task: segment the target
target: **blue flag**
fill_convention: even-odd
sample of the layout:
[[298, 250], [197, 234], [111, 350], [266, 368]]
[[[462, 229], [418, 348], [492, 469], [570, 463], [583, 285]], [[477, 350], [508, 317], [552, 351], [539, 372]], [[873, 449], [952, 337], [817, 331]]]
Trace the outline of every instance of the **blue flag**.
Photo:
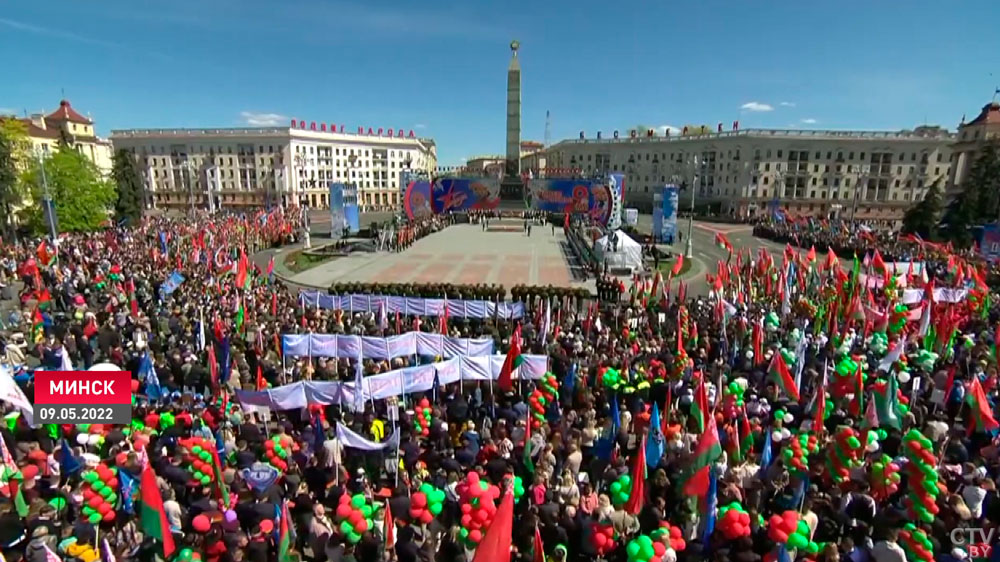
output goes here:
[[221, 428], [214, 433], [216, 450], [218, 453], [220, 463], [222, 468], [224, 469], [226, 464], [226, 451], [225, 444], [223, 438]]
[[145, 393], [150, 400], [158, 400], [163, 394], [155, 368], [149, 355], [146, 351], [140, 361], [138, 374], [139, 380], [145, 382]]
[[665, 437], [662, 431], [660, 416], [658, 405], [654, 401], [653, 410], [650, 419], [650, 423], [648, 435], [646, 441], [646, 463], [649, 468], [656, 468], [665, 452]]
[[325, 441], [326, 440], [321, 418], [318, 413], [316, 414], [313, 421], [314, 425], [314, 454], [317, 454], [322, 448]]
[[223, 338], [223, 339], [219, 346], [220, 350], [219, 362], [221, 366], [221, 371], [219, 375], [220, 380], [220, 384], [224, 384], [227, 382], [231, 372], [231, 359], [229, 339], [228, 336]]
[[556, 397], [549, 402], [546, 408], [545, 416], [548, 421], [557, 421], [561, 416], [561, 411], [559, 403], [558, 397]]
[[609, 460], [615, 444], [616, 439], [621, 423], [618, 403], [616, 395], [612, 394], [610, 398], [610, 405], [612, 425], [611, 431], [599, 439], [595, 444], [593, 452], [595, 456], [604, 460]]
[[60, 474], [64, 476], [69, 476], [78, 471], [82, 468], [82, 464], [72, 453], [69, 445], [67, 441], [63, 438], [61, 445]]
[[799, 484], [796, 489], [793, 498], [793, 509], [798, 509], [798, 506], [802, 503], [808, 483], [808, 476], [804, 476], [799, 482]]
[[778, 551], [777, 562], [792, 562], [789, 555], [788, 551], [785, 545], [781, 544]]
[[161, 252], [166, 255], [168, 254], [167, 237], [165, 231], [159, 231], [159, 239], [161, 248]]
[[117, 474], [120, 484], [120, 491], [122, 499], [122, 508], [129, 514], [134, 514], [133, 499], [135, 488], [135, 478], [125, 470], [118, 470]]
[[717, 499], [717, 477], [715, 468], [710, 466], [709, 487], [706, 499], [707, 517], [702, 538], [702, 543], [707, 550], [709, 548], [711, 536], [715, 529], [716, 523]]
[[564, 389], [569, 393], [568, 396], [572, 396], [575, 388], [576, 382], [577, 365], [574, 362], [570, 367], [567, 374], [562, 383]]
[[440, 381], [438, 372], [435, 368], [435, 372], [433, 381], [432, 392], [432, 397], [436, 403], [440, 390]]
[[760, 459], [760, 468], [757, 476], [762, 476], [764, 475], [772, 460], [772, 441], [771, 432], [765, 430], [766, 437]]

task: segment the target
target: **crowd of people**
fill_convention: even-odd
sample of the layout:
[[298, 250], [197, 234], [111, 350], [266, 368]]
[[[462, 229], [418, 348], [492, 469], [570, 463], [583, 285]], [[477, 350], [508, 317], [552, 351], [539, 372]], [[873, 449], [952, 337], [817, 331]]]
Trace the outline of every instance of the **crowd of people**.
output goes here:
[[[994, 529], [1000, 518], [1000, 450], [996, 417], [998, 316], [980, 264], [963, 254], [939, 255], [941, 275], [890, 271], [881, 258], [841, 260], [832, 252], [732, 250], [731, 259], [709, 275], [710, 295], [678, 296], [661, 274], [605, 282], [599, 301], [563, 298], [531, 300], [523, 317], [441, 318], [329, 310], [308, 305], [277, 279], [264, 249], [292, 241], [302, 225], [276, 212], [241, 217], [149, 218], [138, 226], [3, 247], [8, 282], [22, 284], [6, 334], [25, 334], [24, 365], [6, 367], [29, 403], [34, 397], [32, 371], [110, 364], [132, 373], [134, 401], [131, 425], [36, 425], [17, 401], [5, 402], [0, 548], [7, 562], [166, 560], [219, 562], [362, 561], [685, 561], [958, 562], [984, 554], [1000, 536], [952, 533], [952, 529]], [[395, 399], [313, 405], [302, 411], [270, 411], [240, 401], [237, 391], [258, 391], [302, 380], [353, 382], [359, 373], [354, 359], [284, 357], [283, 334], [350, 334], [383, 337], [412, 331], [444, 333], [454, 337], [491, 337], [505, 362], [495, 382], [463, 380]], [[362, 360], [362, 377], [438, 360], [442, 357], [400, 357]], [[516, 377], [521, 353], [548, 356], [548, 373], [538, 381]]]

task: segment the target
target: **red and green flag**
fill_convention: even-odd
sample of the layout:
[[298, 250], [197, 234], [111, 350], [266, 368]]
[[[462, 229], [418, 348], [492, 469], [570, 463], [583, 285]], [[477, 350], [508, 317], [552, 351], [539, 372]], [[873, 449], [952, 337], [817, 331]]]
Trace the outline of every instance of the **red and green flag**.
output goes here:
[[742, 414], [740, 427], [738, 432], [740, 443], [740, 454], [743, 459], [748, 459], [753, 449], [754, 443], [754, 438], [745, 407], [744, 408]]
[[888, 382], [881, 386], [881, 392], [877, 387], [874, 394], [874, 401], [878, 419], [879, 426], [885, 426], [894, 428], [898, 430], [901, 428], [900, 412], [898, 394], [898, 385], [895, 373], [890, 372]]
[[245, 311], [242, 299], [240, 299], [237, 310], [235, 320], [235, 332], [240, 333], [242, 329], [245, 319]]
[[798, 388], [783, 357], [780, 350], [775, 350], [769, 369], [769, 375], [775, 382], [784, 394], [789, 397], [792, 401], [798, 402], [800, 397]]
[[707, 394], [704, 375], [702, 375], [698, 385], [696, 388], [694, 398], [691, 403], [690, 414], [695, 421], [699, 431], [704, 431], [706, 419], [711, 415], [708, 409], [708, 405]]
[[162, 557], [168, 560], [176, 549], [173, 537], [167, 521], [162, 498], [155, 473], [151, 467], [147, 465], [142, 471], [140, 486], [140, 526], [143, 533], [162, 543]]
[[243, 249], [241, 247], [237, 268], [236, 277], [234, 281], [237, 288], [240, 289], [249, 289], [251, 279], [248, 273], [248, 259]]
[[36, 306], [32, 314], [32, 338], [35, 343], [39, 343], [44, 340], [44, 319], [39, 308]]
[[705, 429], [702, 433], [697, 442], [691, 466], [689, 468], [687, 478], [683, 486], [683, 494], [703, 498], [708, 492], [712, 464], [722, 456], [722, 448], [714, 416], [708, 415]]
[[[216, 447], [211, 447], [211, 452], [213, 464], [214, 480], [218, 487], [217, 491], [223, 510], [227, 509], [231, 506], [228, 487], [226, 485], [223, 478], [223, 471], [219, 453]], [[223, 408], [223, 415], [225, 415], [225, 411]]]
[[972, 415], [968, 431], [970, 435], [976, 430], [983, 432], [988, 432], [1000, 428], [1000, 423], [995, 418], [982, 386], [975, 375], [969, 386], [969, 390], [966, 396], [966, 401], [970, 408]]
[[721, 232], [717, 232], [715, 236], [715, 242], [718, 247], [727, 251], [730, 255], [733, 253], [734, 249], [732, 245], [726, 236]]
[[521, 349], [521, 328], [518, 324], [511, 338], [511, 346], [507, 354], [498, 377], [498, 387], [505, 392], [510, 392], [513, 388], [512, 375], [514, 370], [518, 368], [523, 361]]
[[[278, 562], [290, 562], [294, 559], [291, 554], [291, 546], [294, 534], [293, 528], [291, 524], [289, 511], [288, 509], [287, 500], [283, 500], [280, 517], [280, 524], [278, 548]], [[387, 519], [386, 524], [387, 526], [392, 523]]]

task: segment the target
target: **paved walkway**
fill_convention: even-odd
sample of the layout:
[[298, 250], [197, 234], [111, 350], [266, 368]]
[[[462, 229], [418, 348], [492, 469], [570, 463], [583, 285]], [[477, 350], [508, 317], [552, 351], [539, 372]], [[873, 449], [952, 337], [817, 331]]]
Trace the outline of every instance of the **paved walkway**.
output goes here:
[[333, 260], [292, 276], [291, 280], [299, 285], [326, 286], [334, 282], [441, 283], [471, 284], [482, 283], [498, 283], [510, 287], [516, 284], [593, 287], [593, 280], [582, 284], [573, 280], [566, 254], [569, 250], [560, 228], [556, 228], [554, 235], [549, 227], [534, 227], [530, 238], [520, 232], [483, 232], [480, 225], [458, 224], [419, 240], [404, 252], [354, 255]]

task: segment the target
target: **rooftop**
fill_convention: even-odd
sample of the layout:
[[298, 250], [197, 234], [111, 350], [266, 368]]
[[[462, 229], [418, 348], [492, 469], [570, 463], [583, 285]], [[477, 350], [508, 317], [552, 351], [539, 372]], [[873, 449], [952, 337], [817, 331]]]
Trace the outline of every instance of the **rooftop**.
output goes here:
[[638, 136], [631, 138], [595, 138], [569, 139], [559, 142], [554, 146], [586, 144], [643, 144], [667, 142], [676, 142], [747, 137], [754, 138], [830, 139], [873, 140], [908, 140], [917, 141], [937, 138], [944, 140], [954, 139], [955, 135], [945, 129], [926, 127], [918, 127], [915, 131], [890, 131], [826, 130], [788, 129], [746, 129], [698, 134], [663, 136]]
[[977, 125], [982, 124], [991, 125], [1000, 124], [1000, 102], [994, 101], [993, 102], [986, 104], [979, 115], [973, 121], [963, 126]]
[[374, 134], [370, 135], [347, 132], [339, 132], [315, 130], [295, 127], [233, 127], [229, 128], [173, 128], [131, 129], [111, 130], [111, 139], [162, 137], [174, 137], [179, 138], [196, 136], [209, 137], [267, 137], [299, 135], [299, 136], [341, 138], [348, 140], [361, 140], [370, 139], [374, 141], [407, 140], [420, 141], [427, 144], [434, 144], [434, 140], [430, 138], [416, 137], [387, 136]]
[[92, 125], [93, 121], [81, 115], [73, 109], [69, 101], [64, 99], [60, 101], [60, 107], [56, 110], [45, 117], [48, 120], [59, 122], [66, 121], [88, 125]]

